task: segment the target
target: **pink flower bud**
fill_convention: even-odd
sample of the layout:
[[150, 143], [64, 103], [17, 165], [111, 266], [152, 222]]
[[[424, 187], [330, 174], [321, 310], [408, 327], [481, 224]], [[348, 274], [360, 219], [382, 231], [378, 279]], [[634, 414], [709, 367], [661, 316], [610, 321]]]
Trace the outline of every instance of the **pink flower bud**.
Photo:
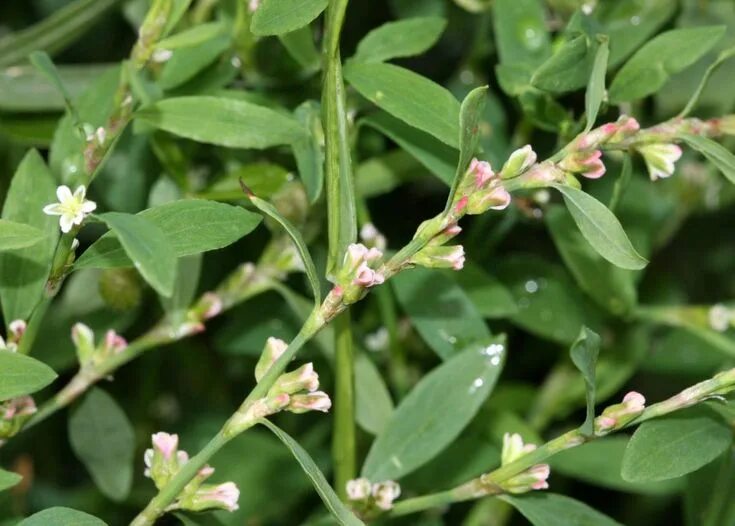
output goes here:
[[377, 506], [384, 511], [390, 510], [393, 506], [393, 502], [400, 496], [401, 492], [399, 484], [394, 481], [390, 480], [374, 484], [372, 490], [372, 495]]
[[614, 428], [617, 424], [617, 420], [614, 418], [606, 416], [600, 416], [595, 420], [596, 426], [600, 431], [606, 431]]
[[200, 504], [200, 506], [206, 506], [199, 509], [215, 508], [219, 508], [227, 510], [231, 512], [235, 511], [239, 508], [238, 503], [240, 492], [236, 484], [232, 482], [226, 482], [197, 492], [196, 499]]
[[223, 309], [223, 303], [220, 297], [216, 294], [212, 292], [206, 292], [200, 300], [200, 307], [202, 310], [202, 319], [207, 320], [219, 315]]
[[269, 337], [266, 342], [265, 346], [260, 358], [255, 367], [255, 373], [256, 381], [260, 381], [262, 378], [283, 353], [287, 350], [288, 346], [286, 342], [280, 339], [273, 337]]
[[467, 196], [463, 196], [462, 198], [457, 201], [455, 205], [454, 210], [455, 215], [462, 215], [469, 201], [469, 197]]
[[209, 477], [214, 473], [215, 469], [208, 465], [203, 466], [198, 472], [198, 476], [203, 480]]
[[670, 177], [675, 172], [675, 164], [680, 158], [682, 154], [681, 148], [675, 144], [666, 144], [660, 143], [658, 144], [651, 144], [638, 147], [638, 150], [644, 158], [648, 169], [651, 180]]
[[108, 330], [105, 336], [104, 347], [106, 351], [111, 353], [116, 354], [123, 351], [127, 347], [128, 343], [123, 337], [119, 335], [113, 330]]
[[288, 409], [289, 411], [298, 414], [310, 411], [315, 411], [328, 412], [332, 405], [331, 400], [327, 394], [321, 391], [317, 391], [310, 394], [302, 395], [292, 395]]
[[367, 499], [371, 494], [372, 487], [370, 481], [365, 478], [352, 479], [346, 483], [346, 492], [349, 500], [358, 501]]
[[269, 393], [272, 396], [280, 393], [295, 394], [302, 391], [312, 392], [317, 390], [319, 386], [318, 374], [314, 370], [312, 363], [308, 363], [291, 372], [283, 374], [279, 377], [271, 389]]
[[469, 172], [474, 176], [475, 189], [482, 189], [495, 175], [489, 163], [485, 161], [480, 161], [476, 158], [473, 158], [470, 164]]
[[584, 177], [592, 179], [596, 179], [601, 177], [606, 173], [606, 169], [601, 159], [602, 152], [599, 150], [595, 150], [586, 157], [579, 161], [583, 168], [580, 173]]
[[9, 334], [8, 340], [16, 343], [20, 340], [24, 333], [26, 329], [27, 325], [25, 321], [20, 319], [12, 321], [9, 325]]
[[630, 410], [638, 412], [645, 410], [645, 404], [646, 400], [644, 396], [637, 392], [631, 391], [624, 396], [623, 401], [627, 406]]
[[368, 266], [367, 262], [364, 262], [358, 267], [355, 279], [354, 279], [352, 284], [367, 288], [381, 284], [385, 281], [383, 275]]
[[528, 170], [531, 166], [535, 164], [537, 160], [537, 156], [529, 144], [513, 152], [503, 167], [500, 175], [502, 179], [512, 178], [517, 176]]
[[152, 442], [155, 449], [162, 455], [164, 459], [169, 460], [171, 459], [178, 446], [178, 435], [174, 434], [170, 434], [163, 432], [159, 432], [152, 435]]

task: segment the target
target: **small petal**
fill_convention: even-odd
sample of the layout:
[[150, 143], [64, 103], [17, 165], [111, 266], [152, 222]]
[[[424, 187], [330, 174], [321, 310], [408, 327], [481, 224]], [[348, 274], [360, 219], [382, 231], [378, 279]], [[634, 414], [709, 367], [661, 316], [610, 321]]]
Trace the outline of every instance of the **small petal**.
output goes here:
[[68, 186], [64, 185], [61, 185], [57, 188], [56, 193], [57, 197], [60, 203], [64, 203], [66, 201], [73, 199], [72, 193]]

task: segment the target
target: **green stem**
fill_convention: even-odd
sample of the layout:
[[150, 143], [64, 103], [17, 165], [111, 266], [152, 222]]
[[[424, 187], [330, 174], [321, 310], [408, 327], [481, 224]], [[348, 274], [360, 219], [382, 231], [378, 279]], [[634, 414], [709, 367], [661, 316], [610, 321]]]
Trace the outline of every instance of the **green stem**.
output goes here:
[[334, 320], [335, 348], [335, 363], [336, 381], [334, 403], [334, 430], [332, 438], [332, 452], [334, 464], [334, 485], [337, 492], [343, 500], [346, 499], [346, 485], [349, 480], [355, 478], [356, 466], [355, 442], [354, 358], [350, 313], [346, 311], [341, 314]]

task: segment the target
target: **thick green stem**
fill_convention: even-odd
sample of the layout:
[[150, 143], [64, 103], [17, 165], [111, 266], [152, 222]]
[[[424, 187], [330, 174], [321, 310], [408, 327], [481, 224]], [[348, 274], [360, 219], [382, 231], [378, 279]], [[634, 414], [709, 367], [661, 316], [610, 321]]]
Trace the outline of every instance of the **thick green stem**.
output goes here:
[[354, 389], [354, 357], [350, 313], [346, 311], [339, 315], [334, 321], [335, 335], [335, 363], [336, 381], [334, 401], [334, 423], [332, 441], [332, 452], [334, 464], [334, 487], [341, 498], [346, 499], [346, 483], [355, 477], [356, 470], [355, 439], [355, 421], [354, 414], [355, 410]]

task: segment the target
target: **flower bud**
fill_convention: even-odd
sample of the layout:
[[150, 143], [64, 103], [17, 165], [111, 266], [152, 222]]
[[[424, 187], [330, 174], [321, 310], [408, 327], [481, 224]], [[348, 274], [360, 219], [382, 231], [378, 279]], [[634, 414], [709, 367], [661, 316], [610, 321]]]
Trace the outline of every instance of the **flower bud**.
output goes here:
[[622, 403], [613, 405], [605, 408], [600, 416], [595, 419], [595, 432], [599, 435], [606, 434], [612, 430], [619, 429], [639, 416], [645, 410], [645, 397], [638, 392], [632, 391], [624, 396]]
[[392, 509], [394, 501], [400, 496], [401, 492], [400, 485], [393, 481], [384, 481], [373, 485], [372, 490], [372, 495], [377, 507], [384, 511]]
[[536, 163], [537, 156], [530, 145], [527, 145], [514, 151], [504, 165], [500, 173], [500, 179], [507, 179], [515, 177], [523, 173]]
[[108, 354], [116, 354], [121, 352], [126, 349], [128, 344], [127, 341], [113, 330], [110, 329], [106, 332], [102, 350]]
[[287, 408], [287, 410], [293, 413], [299, 414], [311, 411], [315, 411], [328, 412], [332, 404], [328, 395], [320, 390], [309, 394], [299, 394], [291, 396], [290, 402]]
[[502, 210], [508, 207], [511, 201], [511, 195], [503, 186], [495, 186], [475, 192], [471, 195], [468, 202], [466, 213], [472, 215], [481, 214], [489, 209], [498, 210]]
[[290, 395], [304, 391], [313, 392], [317, 390], [319, 386], [318, 374], [314, 370], [312, 363], [307, 363], [296, 370], [289, 373], [282, 374], [276, 381], [269, 391], [269, 396], [273, 396], [278, 394], [285, 393]]
[[680, 158], [682, 154], [682, 150], [678, 145], [670, 143], [656, 143], [637, 147], [638, 150], [644, 158], [651, 180], [656, 180], [660, 178], [668, 178], [675, 172], [675, 164]]
[[10, 438], [19, 432], [25, 424], [37, 410], [34, 400], [31, 396], [21, 396], [0, 402], [0, 439]]
[[461, 270], [465, 262], [465, 255], [463, 245], [439, 246], [429, 245], [421, 250], [411, 258], [410, 263], [429, 268], [450, 268], [456, 270]]
[[447, 242], [455, 237], [461, 233], [462, 229], [456, 222], [451, 223], [439, 233], [429, 240], [428, 244], [436, 246], [443, 245]]
[[96, 351], [93, 331], [86, 325], [82, 323], [77, 323], [72, 326], [71, 334], [72, 340], [75, 346], [77, 355], [80, 365], [83, 365], [93, 360]]
[[273, 337], [269, 337], [266, 342], [266, 344], [258, 362], [255, 367], [255, 377], [257, 382], [259, 382], [271, 367], [286, 350], [288, 346], [286, 342], [280, 339]]
[[385, 278], [378, 269], [382, 261], [383, 253], [375, 247], [369, 249], [363, 244], [351, 244], [347, 247], [342, 266], [337, 273], [335, 280], [335, 284], [340, 287], [342, 294], [342, 302], [346, 305], [356, 302], [366, 294], [366, 289], [383, 283]]
[[350, 480], [346, 483], [346, 492], [349, 500], [356, 501], [361, 501], [365, 500], [371, 496], [372, 486], [369, 480], [365, 478], [360, 478], [356, 479]]
[[182, 465], [188, 462], [189, 458], [188, 454], [184, 451], [178, 451], [178, 435], [159, 432], [152, 435], [152, 440], [153, 448], [145, 450], [144, 457], [145, 468], [144, 475], [152, 479], [158, 489], [161, 489], [179, 470]]
[[596, 179], [602, 177], [605, 173], [606, 169], [601, 160], [602, 153], [599, 149], [591, 152], [586, 152], [574, 153], [566, 156], [560, 163], [560, 167], [568, 172], [577, 173], [587, 178]]
[[213, 292], [205, 292], [195, 306], [193, 310], [199, 319], [203, 321], [208, 320], [220, 314], [223, 309], [223, 302], [219, 295]]
[[19, 319], [13, 321], [9, 324], [8, 341], [11, 343], [18, 343], [22, 337], [27, 327], [26, 321]]
[[179, 503], [179, 508], [192, 511], [200, 511], [218, 509], [226, 510], [232, 512], [239, 509], [238, 503], [240, 492], [236, 484], [232, 482], [226, 482], [218, 485], [208, 484], [200, 486], [194, 494], [184, 497]]
[[523, 440], [520, 434], [516, 433], [505, 433], [503, 437], [503, 444], [501, 456], [501, 465], [505, 465], [510, 463], [530, 452], [536, 449], [535, 444], [524, 444]]
[[709, 309], [708, 316], [709, 326], [714, 330], [720, 332], [725, 332], [735, 320], [735, 312], [734, 312], [726, 306], [721, 304], [716, 304]]
[[386, 249], [387, 243], [386, 239], [377, 229], [372, 223], [365, 223], [360, 230], [360, 237], [365, 245], [371, 248], [375, 248], [380, 251], [384, 251]]
[[735, 135], [735, 115], [728, 115], [720, 118], [717, 122], [717, 127], [723, 134], [730, 135]]
[[547, 480], [550, 475], [550, 466], [547, 464], [537, 464], [517, 475], [501, 483], [500, 486], [505, 492], [513, 494], [520, 494], [535, 490], [539, 490], [548, 489], [549, 486]]

